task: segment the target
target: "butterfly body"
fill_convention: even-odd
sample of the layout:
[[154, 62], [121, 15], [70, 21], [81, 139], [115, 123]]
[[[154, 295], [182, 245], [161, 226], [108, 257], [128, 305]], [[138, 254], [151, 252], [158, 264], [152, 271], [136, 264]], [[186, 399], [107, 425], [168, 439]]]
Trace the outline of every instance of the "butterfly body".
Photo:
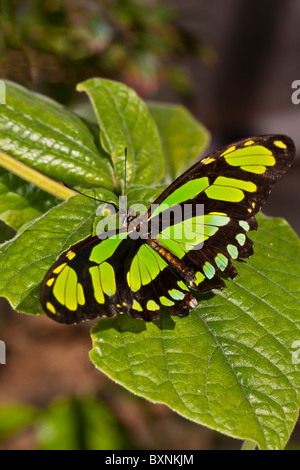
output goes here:
[[[283, 175], [290, 165], [294, 156], [294, 144], [287, 136], [269, 135], [240, 140], [203, 159], [188, 170], [163, 191], [146, 214], [138, 217], [131, 212], [127, 213], [124, 219], [124, 226], [115, 232], [108, 232], [105, 239], [91, 236], [77, 243], [61, 254], [44, 278], [41, 288], [41, 303], [47, 314], [56, 321], [64, 323], [73, 323], [104, 316], [110, 317], [127, 312], [133, 317], [149, 321], [159, 317], [161, 307], [167, 308], [172, 315], [185, 316], [198, 304], [194, 292], [202, 294], [225, 287], [224, 276], [232, 279], [238, 274], [230, 260], [243, 261], [253, 254], [252, 242], [247, 235], [248, 231], [257, 229], [255, 215], [266, 200], [273, 184]], [[182, 215], [181, 219], [177, 218], [178, 213]], [[203, 212], [198, 212], [200, 206]]]

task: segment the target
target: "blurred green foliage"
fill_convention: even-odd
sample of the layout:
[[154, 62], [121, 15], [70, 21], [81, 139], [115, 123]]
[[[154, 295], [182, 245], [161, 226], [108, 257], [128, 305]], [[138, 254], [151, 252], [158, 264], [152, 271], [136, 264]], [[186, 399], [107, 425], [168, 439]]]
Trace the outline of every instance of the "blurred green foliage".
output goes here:
[[70, 2], [66, 0], [0, 0], [0, 76], [16, 81], [43, 92], [66, 104], [72, 101], [76, 83], [92, 76], [107, 77], [119, 80], [131, 86], [141, 95], [148, 96], [156, 92], [160, 85], [166, 82], [183, 95], [189, 95], [192, 90], [192, 82], [188, 70], [179, 65], [174, 65], [179, 57], [190, 55], [204, 57], [208, 51], [199, 40], [177, 24], [175, 11], [161, 4], [158, 0], [91, 0]]
[[125, 449], [132, 448], [132, 444], [126, 432], [106, 405], [100, 400], [92, 396], [78, 398], [60, 399], [51, 403], [45, 408], [36, 408], [24, 404], [4, 405], [0, 406], [0, 444], [9, 438], [29, 428], [33, 430], [34, 436], [33, 441], [37, 449], [46, 450], [96, 450]]

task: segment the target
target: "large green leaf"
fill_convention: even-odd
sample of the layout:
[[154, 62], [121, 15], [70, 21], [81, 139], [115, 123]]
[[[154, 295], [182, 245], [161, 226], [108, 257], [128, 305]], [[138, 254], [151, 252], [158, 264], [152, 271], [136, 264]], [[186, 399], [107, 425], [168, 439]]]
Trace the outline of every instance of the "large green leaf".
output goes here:
[[150, 113], [157, 125], [161, 139], [168, 174], [174, 179], [186, 170], [201, 154], [208, 144], [210, 136], [208, 130], [196, 120], [186, 108], [180, 105], [173, 105], [161, 103], [148, 102], [148, 106]]
[[20, 86], [6, 81], [6, 105], [0, 105], [0, 147], [2, 151], [33, 168], [58, 181], [62, 179], [70, 185], [80, 184], [113, 189], [112, 170], [110, 162], [104, 159], [100, 154], [91, 132], [81, 119], [57, 103], [45, 97], [27, 90]]
[[128, 148], [127, 171], [127, 181], [133, 184], [155, 184], [159, 182], [163, 174], [163, 162], [160, 138], [157, 128], [145, 104], [132, 89], [120, 83], [111, 80], [99, 79], [91, 79], [78, 85], [78, 90], [87, 92], [93, 105], [99, 123], [101, 144], [105, 151], [111, 156], [119, 183], [124, 182], [124, 148]]
[[284, 220], [261, 218], [259, 232], [251, 235], [255, 242], [255, 253], [247, 264], [236, 263], [240, 276], [233, 281], [228, 280], [226, 289], [202, 297], [198, 308], [186, 318], [174, 318], [165, 313], [158, 321], [150, 323], [134, 320], [125, 315], [99, 321], [92, 330], [93, 348], [90, 355], [95, 365], [110, 377], [133, 392], [152, 401], [164, 403], [187, 418], [237, 438], [254, 440], [263, 449], [282, 449], [285, 445], [298, 416], [300, 381], [300, 366], [292, 362], [293, 342], [300, 337], [300, 242]]

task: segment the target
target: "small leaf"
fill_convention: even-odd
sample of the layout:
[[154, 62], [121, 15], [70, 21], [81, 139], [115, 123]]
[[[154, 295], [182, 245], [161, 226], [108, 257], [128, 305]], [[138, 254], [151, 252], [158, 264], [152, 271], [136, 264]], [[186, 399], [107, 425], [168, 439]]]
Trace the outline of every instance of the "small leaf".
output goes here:
[[80, 184], [113, 189], [112, 170], [110, 163], [100, 155], [91, 132], [81, 119], [57, 103], [41, 95], [33, 93], [18, 85], [6, 81], [6, 105], [1, 105], [0, 122], [0, 147], [2, 151], [12, 156], [31, 167], [58, 181], [62, 179], [70, 185]]
[[255, 241], [255, 253], [246, 264], [238, 263], [239, 277], [232, 281], [226, 280], [227, 288], [202, 297], [198, 307], [186, 318], [171, 317], [167, 312], [157, 321], [150, 323], [134, 320], [125, 315], [99, 321], [92, 330], [93, 346], [90, 356], [96, 366], [114, 380], [133, 392], [154, 402], [164, 403], [180, 414], [191, 420], [237, 438], [253, 440], [263, 449], [281, 449], [285, 446], [298, 416], [300, 380], [300, 365], [292, 362], [293, 342], [300, 339], [300, 242], [285, 221], [260, 217], [259, 233], [250, 235]]
[[60, 202], [58, 198], [50, 195], [42, 190], [18, 177], [10, 172], [0, 168], [0, 219], [13, 228], [17, 230], [26, 223], [40, 216], [50, 208]]
[[132, 89], [118, 82], [102, 79], [91, 79], [78, 85], [78, 90], [87, 92], [93, 104], [100, 128], [100, 136], [102, 147], [111, 157], [114, 164], [118, 182], [124, 182], [124, 148], [128, 148], [127, 171], [127, 181], [133, 184], [155, 184], [160, 182], [163, 170], [163, 163], [160, 139], [156, 126], [145, 104]]
[[194, 118], [186, 108], [180, 105], [170, 105], [152, 102], [148, 102], [148, 106], [150, 113], [157, 125], [160, 135], [162, 143], [164, 156], [166, 160], [168, 172], [172, 180], [188, 169], [191, 165], [201, 154], [208, 144], [210, 139], [210, 135], [207, 129]]

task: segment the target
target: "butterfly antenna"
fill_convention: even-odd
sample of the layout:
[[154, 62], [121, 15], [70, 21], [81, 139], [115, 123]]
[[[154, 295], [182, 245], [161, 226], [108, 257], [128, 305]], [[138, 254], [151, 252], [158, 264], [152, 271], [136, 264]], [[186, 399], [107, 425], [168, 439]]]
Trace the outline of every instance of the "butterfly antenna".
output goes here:
[[127, 171], [127, 147], [125, 147], [125, 170], [124, 174], [125, 172], [124, 188], [124, 196], [126, 196], [126, 187]]
[[119, 210], [119, 206], [113, 202], [106, 201], [96, 198], [93, 197], [85, 194], [67, 185], [65, 182], [61, 181], [60, 182], [61, 184], [70, 189], [76, 192], [81, 195], [99, 202], [111, 204], [118, 210]]

